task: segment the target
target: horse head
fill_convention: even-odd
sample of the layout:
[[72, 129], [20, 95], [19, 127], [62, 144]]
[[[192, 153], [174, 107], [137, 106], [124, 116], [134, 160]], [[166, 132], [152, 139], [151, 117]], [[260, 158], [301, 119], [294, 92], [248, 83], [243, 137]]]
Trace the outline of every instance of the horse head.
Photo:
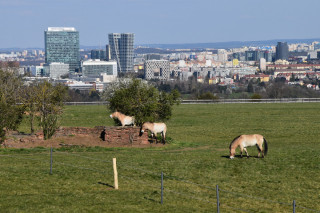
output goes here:
[[230, 159], [234, 159], [235, 155], [235, 149], [230, 149]]
[[233, 142], [234, 142], [234, 141], [230, 144], [229, 148], [230, 152], [230, 159], [234, 159], [235, 155], [235, 153], [237, 146], [235, 146]]
[[144, 131], [148, 130], [147, 125], [147, 123], [143, 123], [141, 126], [139, 136], [143, 136], [141, 135], [145, 132]]
[[142, 124], [142, 125], [139, 132], [139, 136], [142, 136], [145, 130], [143, 127], [144, 124]]
[[113, 117], [117, 118], [118, 116], [118, 112], [116, 111], [114, 112], [111, 114], [110, 113], [110, 118], [115, 118]]

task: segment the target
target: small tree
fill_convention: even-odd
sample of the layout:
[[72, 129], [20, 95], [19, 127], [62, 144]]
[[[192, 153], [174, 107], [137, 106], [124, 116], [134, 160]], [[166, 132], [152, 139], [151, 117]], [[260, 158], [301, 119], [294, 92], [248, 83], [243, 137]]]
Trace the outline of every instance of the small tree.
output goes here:
[[35, 101], [36, 109], [40, 114], [39, 121], [39, 125], [42, 127], [45, 140], [51, 138], [59, 126], [58, 119], [62, 113], [63, 103], [67, 96], [67, 87], [60, 84], [53, 86], [50, 82], [44, 81], [34, 85]]
[[14, 74], [7, 71], [0, 70], [0, 138], [2, 141], [5, 135], [5, 130], [16, 130], [21, 122], [24, 109], [23, 105], [19, 104], [21, 99], [20, 99], [22, 84], [21, 78], [15, 76]]
[[136, 79], [133, 79], [129, 81], [119, 81], [108, 87], [104, 92], [103, 96], [105, 100], [109, 101], [108, 108], [112, 111], [118, 111], [127, 115], [134, 116], [136, 124], [140, 125], [144, 122], [148, 121], [151, 122], [160, 121], [164, 121], [170, 119], [172, 112], [172, 106], [179, 103], [179, 99], [180, 95], [178, 91], [174, 90], [170, 93], [160, 92], [154, 87], [140, 80]]

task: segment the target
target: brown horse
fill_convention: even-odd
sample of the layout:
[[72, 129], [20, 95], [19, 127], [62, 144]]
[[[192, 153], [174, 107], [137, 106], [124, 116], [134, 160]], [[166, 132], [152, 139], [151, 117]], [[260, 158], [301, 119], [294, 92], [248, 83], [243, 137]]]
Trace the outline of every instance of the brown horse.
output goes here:
[[157, 133], [161, 133], [162, 135], [162, 141], [164, 145], [165, 143], [165, 141], [167, 128], [165, 123], [157, 123], [145, 122], [141, 127], [140, 132], [140, 136], [147, 130], [151, 131], [152, 134], [151, 135], [153, 138], [154, 136], [156, 140], [156, 144], [158, 142], [157, 139]]
[[134, 119], [134, 117], [128, 116], [125, 115], [121, 113], [116, 111], [116, 112], [113, 113], [109, 116], [112, 118], [117, 118], [121, 123], [122, 127], [124, 127], [126, 125], [131, 125], [135, 126]]
[[[230, 151], [230, 159], [233, 159], [235, 155], [236, 148], [239, 146], [240, 146], [241, 156], [242, 158], [243, 149], [246, 153], [247, 157], [249, 157], [246, 147], [256, 145], [258, 149], [258, 157], [260, 157], [260, 152], [262, 152], [262, 156], [263, 158], [266, 154], [267, 156], [268, 147], [266, 139], [261, 135], [257, 134], [252, 134], [254, 135], [241, 135], [235, 138], [231, 143], [229, 147]], [[264, 144], [264, 151], [263, 148], [263, 142]]]

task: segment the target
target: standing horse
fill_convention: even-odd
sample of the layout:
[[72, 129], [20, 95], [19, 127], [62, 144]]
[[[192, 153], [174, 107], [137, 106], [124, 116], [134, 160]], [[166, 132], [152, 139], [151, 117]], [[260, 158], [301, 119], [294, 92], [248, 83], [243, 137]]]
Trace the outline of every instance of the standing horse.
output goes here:
[[156, 143], [158, 142], [157, 139], [157, 133], [161, 133], [162, 135], [162, 140], [163, 144], [165, 144], [165, 140], [167, 128], [165, 123], [157, 123], [145, 122], [141, 127], [139, 136], [140, 135], [141, 137], [143, 133], [147, 130], [151, 131], [152, 134], [151, 135], [156, 138]]
[[[242, 157], [243, 149], [246, 153], [247, 157], [249, 157], [246, 147], [256, 145], [258, 149], [258, 157], [260, 157], [260, 152], [262, 152], [262, 156], [263, 158], [266, 154], [267, 156], [268, 148], [268, 147], [266, 139], [261, 135], [257, 134], [252, 134], [254, 135], [241, 135], [235, 138], [231, 143], [229, 147], [230, 151], [230, 159], [233, 159], [235, 155], [236, 148], [239, 146], [240, 146], [241, 153], [241, 157]], [[264, 144], [264, 151], [263, 148], [263, 142]]]
[[124, 127], [126, 125], [131, 125], [135, 126], [134, 121], [135, 121], [134, 118], [135, 117], [127, 116], [121, 113], [116, 111], [116, 112], [113, 113], [109, 116], [112, 118], [117, 118], [121, 123], [122, 127]]

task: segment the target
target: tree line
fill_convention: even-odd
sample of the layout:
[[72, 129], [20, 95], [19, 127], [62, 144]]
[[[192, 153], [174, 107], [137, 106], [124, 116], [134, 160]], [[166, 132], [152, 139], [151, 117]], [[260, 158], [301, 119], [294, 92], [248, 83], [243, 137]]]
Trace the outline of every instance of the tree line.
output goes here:
[[[80, 94], [70, 90], [63, 84], [53, 84], [45, 80], [36, 81], [27, 85], [22, 79], [13, 72], [3, 71], [0, 68], [0, 142], [3, 141], [8, 130], [17, 130], [24, 117], [28, 120], [31, 134], [34, 134], [36, 128], [35, 124], [39, 125], [43, 131], [44, 139], [48, 139], [52, 137], [59, 126], [59, 118], [63, 114], [64, 101], [70, 101], [70, 94], [76, 96]], [[144, 122], [166, 121], [172, 116], [172, 106], [179, 103], [180, 93], [176, 90], [169, 92], [160, 91], [155, 87], [145, 81], [133, 78], [128, 80], [122, 79], [108, 85], [104, 92], [100, 94], [95, 91], [90, 91], [91, 96], [108, 102], [107, 108], [111, 111], [118, 111], [130, 116], [134, 116], [137, 125], [141, 125]]]

